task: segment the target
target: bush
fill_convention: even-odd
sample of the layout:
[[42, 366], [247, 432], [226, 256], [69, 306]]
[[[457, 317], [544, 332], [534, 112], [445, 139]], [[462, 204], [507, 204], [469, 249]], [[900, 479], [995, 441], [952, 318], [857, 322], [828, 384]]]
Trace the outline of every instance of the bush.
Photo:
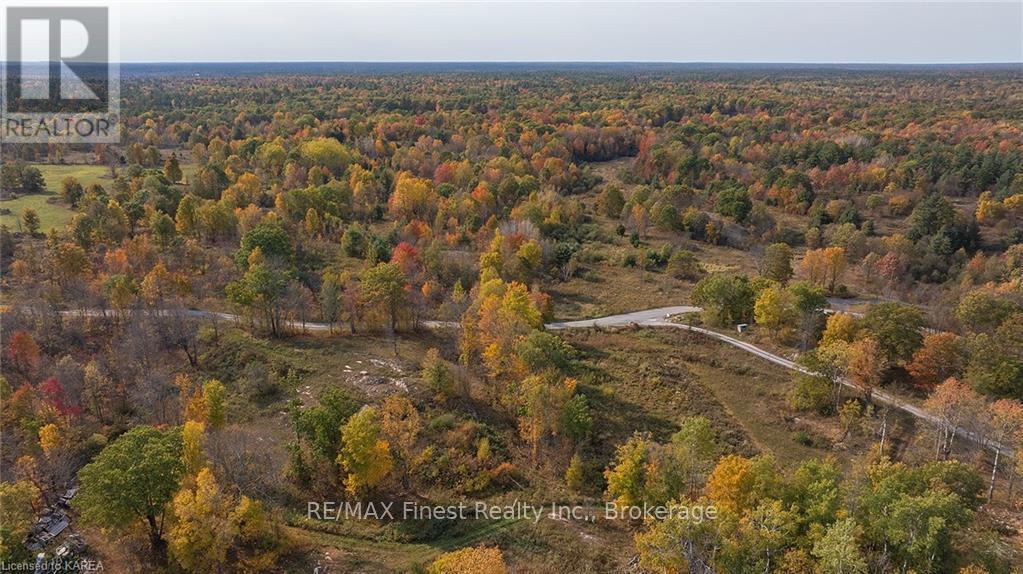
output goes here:
[[828, 449], [832, 447], [831, 441], [826, 437], [805, 429], [800, 429], [794, 433], [793, 437], [796, 442], [800, 444], [811, 448]]
[[670, 258], [667, 265], [667, 271], [673, 278], [692, 281], [700, 279], [704, 272], [694, 253], [687, 250], [678, 250], [673, 253]]
[[646, 251], [644, 258], [644, 268], [650, 270], [662, 268], [666, 266], [672, 253], [672, 248], [669, 244], [665, 244], [661, 250], [650, 249]]
[[444, 413], [432, 419], [429, 424], [431, 430], [449, 430], [457, 426], [458, 420], [455, 414], [451, 413]]
[[830, 414], [832, 407], [832, 382], [824, 376], [800, 374], [796, 377], [789, 395], [789, 403], [794, 409], [804, 411], [815, 411], [823, 415]]
[[427, 353], [422, 364], [421, 376], [428, 386], [439, 396], [446, 398], [454, 396], [455, 384], [455, 379], [450, 364], [441, 357], [439, 351], [434, 348], [430, 348]]
[[341, 243], [342, 249], [347, 256], [358, 258], [364, 258], [366, 243], [365, 233], [361, 225], [356, 223], [348, 227], [342, 236]]

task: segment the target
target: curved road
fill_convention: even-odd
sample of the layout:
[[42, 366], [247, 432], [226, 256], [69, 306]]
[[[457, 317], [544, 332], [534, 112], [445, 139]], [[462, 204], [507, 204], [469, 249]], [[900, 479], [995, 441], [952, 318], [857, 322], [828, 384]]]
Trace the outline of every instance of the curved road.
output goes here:
[[[550, 330], [557, 330], [602, 327], [622, 327], [631, 326], [681, 329], [701, 334], [733, 346], [785, 368], [812, 375], [810, 371], [790, 360], [733, 337], [712, 330], [670, 321], [672, 316], [701, 311], [700, 307], [688, 306], [669, 306], [591, 319], [548, 323], [544, 326]], [[876, 401], [897, 409], [932, 424], [941, 422], [938, 416], [880, 390], [874, 390], [871, 397]], [[229, 322], [246, 322], [245, 318], [234, 314], [194, 309], [148, 311], [160, 315], [170, 315], [180, 312], [189, 317], [225, 320]], [[985, 447], [1007, 454], [1012, 451], [1006, 446], [977, 435], [961, 428], [957, 434]], [[292, 321], [284, 321], [285, 325], [290, 328], [321, 332], [331, 330], [331, 325], [324, 323]], [[61, 311], [62, 315], [73, 316], [103, 317], [115, 314], [110, 309]], [[457, 321], [421, 321], [421, 326], [432, 329], [459, 327]], [[842, 384], [851, 389], [860, 390], [852, 381], [845, 379]]]

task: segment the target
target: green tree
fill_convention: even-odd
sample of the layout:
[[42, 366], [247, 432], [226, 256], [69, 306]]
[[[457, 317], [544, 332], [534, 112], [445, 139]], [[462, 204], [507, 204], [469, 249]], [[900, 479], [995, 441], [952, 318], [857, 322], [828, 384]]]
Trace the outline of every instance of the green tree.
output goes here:
[[694, 303], [703, 307], [702, 317], [706, 323], [716, 326], [723, 326], [750, 321], [753, 316], [756, 293], [755, 287], [747, 277], [722, 274], [714, 274], [700, 280], [695, 287], [692, 296]]
[[77, 179], [72, 176], [68, 176], [61, 182], [61, 196], [62, 200], [73, 208], [77, 207], [84, 194], [84, 189]]
[[343, 234], [341, 240], [341, 247], [345, 254], [351, 257], [361, 258], [365, 257], [366, 243], [366, 235], [364, 229], [358, 223], [354, 223], [347, 228]]
[[787, 283], [794, 273], [792, 265], [792, 260], [793, 256], [791, 247], [787, 244], [783, 243], [773, 243], [766, 248], [764, 253], [762, 265], [763, 267], [762, 275], [767, 278], [782, 284]]
[[31, 208], [25, 208], [22, 213], [21, 221], [27, 233], [32, 236], [37, 235], [41, 224], [40, 218], [37, 212]]
[[40, 194], [46, 192], [46, 183], [41, 171], [37, 168], [33, 166], [26, 166], [22, 172], [21, 177], [21, 189], [24, 194]]
[[667, 272], [673, 277], [677, 279], [690, 280], [697, 280], [702, 276], [704, 272], [694, 253], [688, 250], [680, 249], [673, 252], [668, 261], [667, 268]]
[[983, 482], [973, 469], [956, 461], [934, 462], [915, 467], [883, 460], [867, 469], [867, 481], [858, 497], [857, 520], [863, 527], [863, 537], [868, 544], [888, 548], [894, 564], [899, 564], [902, 570], [929, 573], [942, 571], [954, 554], [951, 550], [952, 538], [970, 524], [974, 510], [982, 503]]
[[168, 504], [177, 490], [184, 471], [181, 434], [178, 429], [163, 431], [147, 426], [138, 426], [123, 434], [101, 451], [92, 462], [84, 467], [78, 474], [80, 489], [72, 503], [84, 522], [107, 528], [126, 528], [143, 519], [147, 524], [151, 546], [158, 559], [164, 558], [166, 545], [163, 538], [164, 516]]
[[576, 394], [566, 401], [562, 409], [559, 419], [559, 428], [565, 435], [574, 441], [581, 441], [589, 435], [593, 422], [588, 402], [584, 394]]
[[981, 334], [972, 338], [970, 346], [973, 350], [967, 371], [967, 378], [977, 390], [990, 396], [1001, 398], [1012, 398], [1018, 400], [1023, 396], [1023, 313], [1018, 313], [1005, 320], [999, 328], [991, 335]]
[[795, 376], [788, 397], [789, 403], [793, 408], [798, 410], [815, 411], [822, 414], [826, 414], [830, 412], [833, 406], [833, 386], [831, 380], [824, 376], [799, 373]]
[[333, 462], [337, 457], [339, 446], [339, 428], [355, 413], [359, 411], [359, 404], [343, 387], [329, 387], [320, 396], [318, 405], [292, 410], [292, 423], [298, 436], [309, 443], [312, 453], [319, 458]]
[[822, 525], [833, 523], [842, 510], [843, 498], [844, 494], [841, 488], [841, 473], [834, 458], [810, 459], [804, 461], [797, 467], [790, 480], [787, 490], [787, 501], [798, 516], [798, 530], [800, 535], [817, 536]]
[[602, 213], [606, 216], [613, 219], [618, 219], [621, 215], [623, 209], [625, 205], [625, 199], [619, 187], [612, 185], [606, 187], [600, 197], [600, 205]]
[[908, 219], [909, 229], [906, 236], [914, 241], [937, 233], [940, 229], [953, 223], [955, 219], [955, 208], [950, 201], [938, 193], [930, 193], [922, 199], [913, 211]]
[[17, 482], [0, 482], [0, 507], [4, 515], [0, 523], [0, 561], [12, 561], [26, 559], [31, 555], [24, 545], [25, 540], [35, 519], [35, 502], [38, 497], [38, 490], [28, 481]]
[[720, 214], [731, 217], [739, 223], [743, 224], [747, 222], [749, 215], [752, 210], [752, 202], [746, 189], [737, 186], [733, 186], [722, 190], [717, 193], [715, 210]]
[[820, 539], [813, 545], [813, 553], [820, 561], [820, 571], [824, 574], [864, 574], [867, 570], [867, 563], [860, 550], [857, 535], [857, 526], [854, 520], [850, 518], [846, 518], [831, 525]]
[[680, 430], [673, 435], [671, 441], [671, 455], [678, 466], [679, 470], [688, 486], [690, 493], [695, 492], [713, 466], [718, 453], [718, 447], [713, 429], [709, 420], [704, 417], [688, 417], [682, 421]]
[[175, 236], [176, 230], [176, 226], [174, 221], [168, 214], [161, 212], [154, 212], [149, 222], [154, 238], [159, 245], [164, 246], [170, 245]]
[[828, 303], [823, 290], [814, 287], [807, 282], [800, 281], [789, 285], [788, 289], [794, 299], [795, 327], [798, 334], [801, 350], [805, 351], [816, 342], [821, 330], [825, 315], [824, 311], [827, 307]]
[[291, 273], [279, 265], [263, 262], [261, 257], [256, 257], [257, 262], [250, 264], [244, 275], [238, 280], [228, 283], [225, 290], [229, 300], [234, 303], [255, 310], [261, 314], [272, 335], [276, 337], [283, 333], [283, 299]]
[[924, 324], [923, 317], [919, 310], [912, 306], [896, 302], [883, 302], [870, 306], [862, 322], [863, 327], [876, 339], [880, 349], [887, 361], [892, 363], [908, 361], [923, 342], [922, 328]]
[[719, 563], [725, 572], [770, 572], [782, 554], [783, 549], [791, 543], [795, 526], [795, 522], [792, 511], [785, 508], [781, 500], [766, 500], [744, 513], [735, 528], [723, 545]]
[[646, 496], [645, 488], [647, 467], [649, 460], [650, 443], [649, 439], [637, 433], [617, 448], [615, 462], [604, 472], [607, 483], [606, 497], [620, 506], [634, 506], [642, 503]]
[[253, 251], [258, 248], [263, 258], [275, 263], [281, 263], [290, 260], [292, 253], [291, 239], [287, 232], [277, 223], [261, 223], [244, 234], [241, 240], [239, 249], [235, 254], [235, 261], [242, 267], [246, 266]]
[[407, 305], [408, 295], [405, 289], [406, 279], [398, 264], [392, 263], [381, 263], [360, 273], [360, 279], [363, 298], [368, 305], [374, 306], [383, 311], [387, 318], [389, 332], [394, 333], [396, 329], [399, 315]]
[[529, 333], [519, 340], [514, 351], [528, 373], [537, 374], [551, 372], [566, 373], [570, 367], [574, 356], [574, 349], [559, 337], [548, 332], [536, 330]]
[[960, 301], [955, 310], [955, 317], [958, 322], [970, 331], [975, 333], [982, 332], [990, 333], [996, 329], [1009, 317], [1023, 309], [1019, 304], [1007, 297], [984, 290], [976, 290], [968, 293]]
[[182, 180], [183, 175], [176, 153], [173, 153], [164, 163], [163, 168], [163, 172], [167, 179], [172, 183], [176, 183]]
[[439, 351], [435, 348], [431, 348], [427, 352], [421, 366], [421, 376], [428, 386], [438, 395], [445, 398], [453, 396], [454, 392], [455, 381], [450, 364], [441, 357]]

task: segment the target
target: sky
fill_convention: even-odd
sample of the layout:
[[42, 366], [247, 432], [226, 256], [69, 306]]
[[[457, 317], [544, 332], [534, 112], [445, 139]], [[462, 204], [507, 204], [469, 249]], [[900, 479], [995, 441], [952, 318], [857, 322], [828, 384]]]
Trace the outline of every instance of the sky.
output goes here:
[[462, 61], [836, 63], [942, 63], [1023, 62], [1023, 0], [967, 1], [935, 2], [908, 1], [900, 2], [592, 2], [325, 2], [303, 3], [227, 2], [127, 2], [119, 5], [121, 62], [297, 61], [360, 61], [379, 62]]

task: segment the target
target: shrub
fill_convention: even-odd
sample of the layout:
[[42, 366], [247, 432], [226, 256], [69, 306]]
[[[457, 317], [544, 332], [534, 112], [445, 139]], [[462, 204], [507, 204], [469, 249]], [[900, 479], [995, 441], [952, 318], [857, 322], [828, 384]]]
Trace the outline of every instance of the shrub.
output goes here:
[[809, 411], [815, 411], [821, 414], [829, 414], [832, 407], [832, 382], [825, 377], [816, 375], [798, 375], [794, 381], [788, 397], [790, 405], [796, 410]]

